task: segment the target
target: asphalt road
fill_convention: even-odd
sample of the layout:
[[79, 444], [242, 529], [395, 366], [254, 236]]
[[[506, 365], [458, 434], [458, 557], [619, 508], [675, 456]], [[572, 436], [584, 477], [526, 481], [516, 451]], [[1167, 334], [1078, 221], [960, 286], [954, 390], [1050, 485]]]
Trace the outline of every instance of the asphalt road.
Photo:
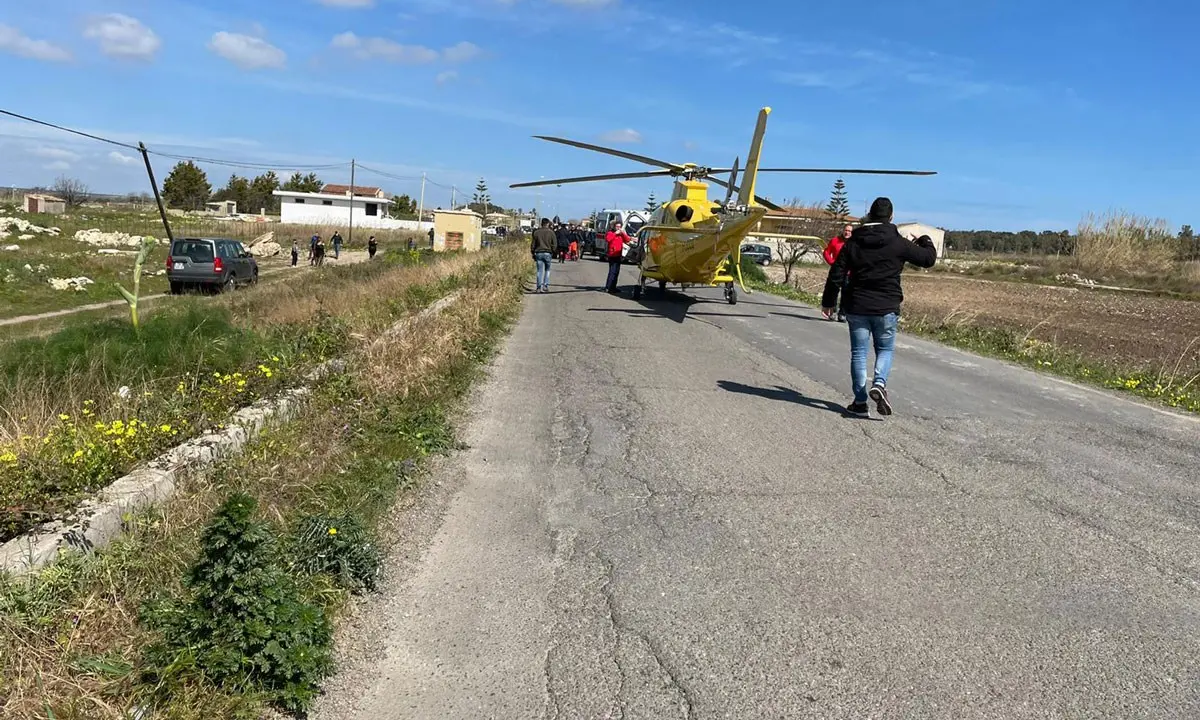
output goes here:
[[847, 330], [806, 307], [759, 293], [729, 307], [713, 289], [642, 303], [600, 294], [604, 266], [587, 260], [553, 267], [551, 295], [528, 296], [522, 318], [479, 396], [466, 435], [471, 447], [444, 468], [422, 504], [400, 513], [406, 531], [385, 590], [356, 619], [343, 670], [314, 714], [319, 718], [1200, 718], [1200, 422], [905, 336], [890, 385], [897, 414], [886, 420], [847, 419], [839, 412], [849, 393]]

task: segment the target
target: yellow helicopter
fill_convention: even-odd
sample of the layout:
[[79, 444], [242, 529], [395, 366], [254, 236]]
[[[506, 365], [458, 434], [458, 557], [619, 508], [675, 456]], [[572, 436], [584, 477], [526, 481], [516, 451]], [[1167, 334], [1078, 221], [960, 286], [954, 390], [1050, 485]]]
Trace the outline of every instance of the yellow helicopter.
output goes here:
[[[638, 233], [635, 244], [628, 250], [641, 271], [633, 292], [635, 300], [641, 297], [648, 282], [656, 282], [664, 291], [669, 282], [683, 287], [724, 285], [725, 300], [735, 305], [738, 297], [735, 281], [745, 289], [740, 270], [740, 247], [746, 236], [770, 210], [780, 210], [779, 206], [754, 194], [758, 174], [766, 172], [907, 175], [935, 175], [933, 171], [792, 168], [759, 168], [759, 160], [770, 107], [760, 110], [740, 188], [738, 184], [739, 160], [735, 160], [732, 168], [712, 168], [689, 163], [677, 164], [615, 149], [557, 137], [533, 136], [540, 139], [623, 158], [661, 168], [657, 170], [566, 178], [513, 184], [510, 188], [517, 188], [610, 180], [668, 177], [676, 177], [672, 197], [658, 207]], [[723, 202], [709, 200], [707, 180], [727, 189]], [[727, 174], [728, 180], [711, 177]]]

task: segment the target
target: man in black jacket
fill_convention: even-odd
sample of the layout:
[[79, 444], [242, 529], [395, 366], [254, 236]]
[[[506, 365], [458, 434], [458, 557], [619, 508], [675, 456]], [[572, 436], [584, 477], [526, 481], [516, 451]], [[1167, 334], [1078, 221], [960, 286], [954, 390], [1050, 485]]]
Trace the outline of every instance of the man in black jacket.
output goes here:
[[[834, 316], [839, 292], [845, 284], [841, 307], [847, 318], [851, 340], [851, 373], [854, 398], [846, 411], [852, 415], [869, 417], [868, 399], [874, 401], [878, 413], [885, 416], [893, 413], [886, 387], [892, 363], [900, 309], [903, 300], [901, 273], [906, 262], [925, 268], [932, 267], [936, 260], [936, 250], [929, 236], [921, 236], [915, 243], [902, 237], [892, 222], [893, 206], [888, 198], [880, 197], [872, 204], [867, 220], [846, 242], [829, 272], [822, 299], [822, 311], [827, 319]], [[873, 342], [876, 357], [872, 385], [867, 389], [866, 364], [868, 346]]]

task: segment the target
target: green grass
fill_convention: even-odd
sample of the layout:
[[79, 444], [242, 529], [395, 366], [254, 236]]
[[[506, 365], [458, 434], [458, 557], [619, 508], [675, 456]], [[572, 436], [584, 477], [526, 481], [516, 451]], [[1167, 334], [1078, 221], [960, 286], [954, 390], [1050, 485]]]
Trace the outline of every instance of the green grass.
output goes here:
[[[459, 447], [453, 420], [472, 385], [519, 313], [521, 275], [529, 272], [521, 252], [518, 261], [490, 262], [487, 274], [470, 273], [469, 287], [503, 287], [496, 295], [467, 295], [456, 315], [439, 320], [428, 343], [407, 350], [422, 367], [424, 353], [444, 352], [415, 378], [411, 387], [382, 392], [365, 367], [328, 377], [294, 421], [264, 432], [208, 479], [188, 481], [172, 504], [128, 518], [128, 532], [102, 552], [86, 556], [69, 555], [46, 570], [23, 579], [0, 580], [0, 696], [10, 697], [9, 712], [54, 714], [59, 718], [124, 718], [132, 708], [149, 702], [156, 718], [259, 718], [273, 695], [250, 681], [215, 684], [194, 657], [142, 653], [161, 636], [140, 620], [142, 609], [189, 598], [183, 579], [200, 554], [201, 536], [214, 511], [231, 493], [244, 492], [256, 498], [261, 509], [256, 517], [284, 542], [278, 560], [297, 581], [296, 600], [319, 607], [327, 616], [337, 618], [348, 602], [353, 589], [324, 563], [311, 563], [299, 556], [310, 543], [285, 540], [311, 536], [314, 521], [330, 518], [353, 518], [376, 544], [388, 542], [381, 530], [398, 495], [416, 486], [427, 458]], [[453, 332], [456, 349], [447, 352], [445, 332]]]
[[[1120, 366], [1100, 362], [1006, 328], [959, 324], [936, 323], [902, 316], [901, 330], [955, 347], [991, 357], [1007, 360], [1030, 368], [1087, 384], [1132, 394], [1170, 407], [1200, 414], [1200, 376], [1192, 376], [1184, 372]], [[755, 283], [753, 288], [820, 308], [821, 297], [781, 284]]]

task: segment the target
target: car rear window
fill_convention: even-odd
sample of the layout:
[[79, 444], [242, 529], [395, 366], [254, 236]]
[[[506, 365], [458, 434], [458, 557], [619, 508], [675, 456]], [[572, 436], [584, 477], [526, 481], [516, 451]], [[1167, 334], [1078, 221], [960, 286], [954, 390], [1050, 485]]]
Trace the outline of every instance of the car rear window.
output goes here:
[[189, 258], [194, 262], [213, 262], [214, 256], [212, 243], [204, 241], [190, 240], [176, 241], [172, 251], [172, 256], [185, 256]]

